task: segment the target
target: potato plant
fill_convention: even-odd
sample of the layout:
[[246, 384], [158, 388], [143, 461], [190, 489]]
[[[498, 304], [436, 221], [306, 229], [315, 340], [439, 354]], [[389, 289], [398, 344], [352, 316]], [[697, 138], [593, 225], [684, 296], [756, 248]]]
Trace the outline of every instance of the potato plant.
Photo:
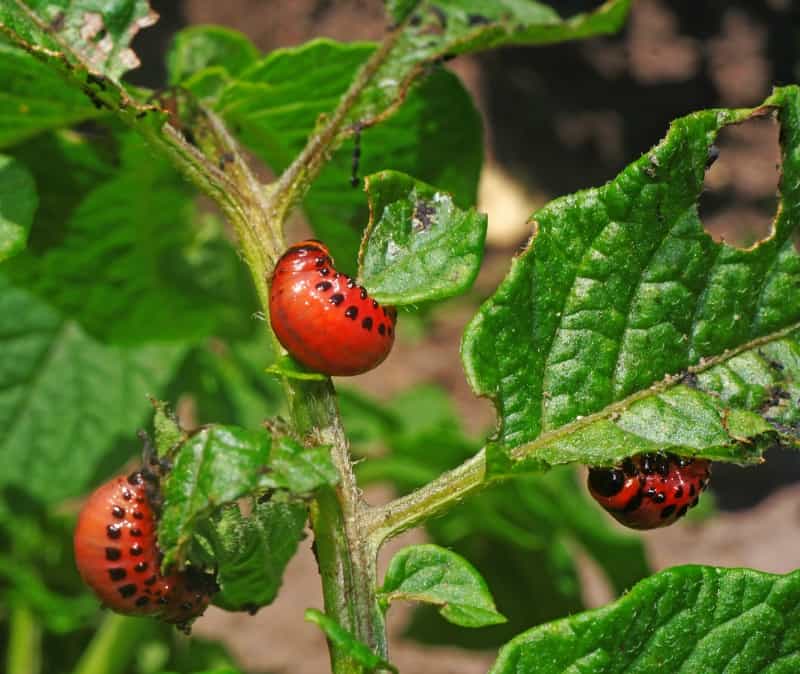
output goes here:
[[[531, 215], [531, 239], [464, 329], [460, 359], [473, 392], [495, 403], [497, 426], [482, 440], [466, 434], [441, 389], [422, 386], [381, 404], [298, 362], [279, 344], [270, 325], [270, 284], [276, 264], [291, 244], [284, 227], [297, 208], [329, 249], [340, 273], [352, 275], [380, 305], [399, 308], [398, 334], [415, 311], [469, 291], [483, 259], [487, 219], [474, 208], [482, 155], [481, 121], [465, 89], [442, 62], [499, 46], [544, 44], [612, 33], [624, 24], [630, 0], [609, 0], [594, 11], [564, 19], [542, 2], [386, 0], [386, 34], [379, 44], [321, 39], [265, 55], [239, 33], [211, 25], [178, 32], [167, 56], [169, 88], [150, 92], [123, 81], [138, 60], [129, 42], [157, 19], [145, 0], [4, 0], [0, 5], [0, 458], [0, 587], [8, 674], [237, 671], [221, 647], [196, 639], [183, 648], [157, 620], [101, 614], [73, 571], [71, 540], [78, 500], [140, 453], [139, 427], [150, 426], [152, 462], [162, 465], [157, 536], [164, 572], [195, 567], [216, 576], [215, 605], [227, 611], [268, 611], [309, 523], [325, 606], [305, 613], [326, 635], [334, 673], [394, 671], [384, 617], [394, 601], [428, 605], [412, 619], [412, 634], [500, 649], [493, 674], [564, 672], [794, 672], [800, 670], [800, 575], [697, 566], [676, 567], [650, 576], [640, 541], [615, 529], [577, 481], [574, 466], [616, 467], [630, 457], [662, 452], [688, 458], [757, 465], [769, 446], [800, 446], [800, 256], [796, 247], [800, 207], [800, 88], [783, 85], [753, 108], [689, 111], [665, 130], [665, 137], [605, 185], [556, 199]], [[703, 228], [697, 205], [719, 130], [759, 116], [773, 116], [781, 127], [780, 205], [769, 236], [746, 250], [714, 241]], [[594, 560], [621, 598], [603, 608], [583, 612], [573, 551], [577, 547]], [[402, 548], [379, 578], [376, 559], [386, 540], [423, 525], [431, 542]], [[386, 503], [367, 505], [361, 488], [378, 480], [392, 483], [401, 495]]]

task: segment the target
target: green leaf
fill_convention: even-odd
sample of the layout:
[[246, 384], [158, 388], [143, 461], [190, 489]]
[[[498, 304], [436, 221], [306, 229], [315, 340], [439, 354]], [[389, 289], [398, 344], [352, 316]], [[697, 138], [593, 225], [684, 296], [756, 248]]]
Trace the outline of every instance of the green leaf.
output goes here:
[[[199, 71], [182, 83], [220, 114], [241, 140], [277, 172], [286, 168], [315, 129], [321, 115], [333, 110], [358, 70], [376, 48], [368, 43], [339, 44], [330, 40], [316, 40], [297, 48], [277, 50], [235, 75], [218, 65]], [[397, 114], [379, 126], [364, 131], [361, 138], [360, 175], [365, 175], [388, 167], [403, 171], [453, 194], [456, 205], [463, 208], [475, 202], [482, 154], [481, 120], [461, 82], [449, 72], [437, 71], [410, 95]], [[316, 233], [328, 243], [341, 270], [355, 271], [356, 253], [369, 214], [364, 193], [351, 187], [353, 145], [349, 143], [337, 150], [313, 184], [303, 205]]]
[[648, 672], [793, 672], [800, 666], [797, 648], [800, 619], [800, 571], [781, 576], [745, 569], [726, 569], [696, 566], [685, 566], [666, 570], [643, 581], [618, 601], [608, 606], [537, 627], [522, 634], [503, 648], [491, 674], [542, 674], [568, 672], [591, 672], [597, 674]]
[[0, 262], [16, 254], [25, 247], [32, 222], [38, 203], [38, 198], [34, 181], [29, 171], [12, 157], [0, 155]]
[[252, 513], [244, 517], [237, 506], [224, 509], [208, 528], [208, 536], [218, 571], [217, 580], [221, 590], [214, 598], [214, 604], [230, 611], [253, 611], [272, 602], [277, 595], [285, 568], [297, 549], [299, 541], [303, 538], [303, 531], [307, 515], [307, 509], [304, 503], [281, 502], [274, 499], [263, 503], [257, 503]]
[[90, 66], [92, 72], [101, 73], [117, 81], [127, 71], [139, 65], [139, 60], [129, 46], [132, 39], [139, 30], [154, 24], [158, 17], [150, 8], [147, 0], [120, 0], [110, 3], [105, 0], [85, 0], [76, 3], [71, 0], [11, 0], [0, 6], [0, 25], [26, 41], [57, 50], [64, 46], [82, 62]]
[[246, 283], [243, 266], [225, 237], [222, 224], [214, 218], [200, 216], [191, 188], [165, 160], [154, 157], [138, 136], [129, 132], [121, 137], [120, 165], [115, 175], [95, 186], [71, 213], [61, 238], [15, 258], [7, 271], [19, 285], [25, 285], [70, 316], [75, 317], [92, 334], [104, 340], [125, 344], [151, 341], [198, 339], [218, 330], [243, 333], [253, 327], [248, 318], [252, 291]]
[[436, 545], [429, 544], [406, 547], [394, 555], [387, 570], [378, 600], [388, 607], [389, 603], [396, 600], [418, 601], [437, 605], [442, 616], [450, 622], [463, 627], [480, 627], [506, 622], [505, 617], [498, 613], [486, 583], [474, 567], [460, 555]]
[[68, 84], [59, 73], [20, 49], [7, 44], [0, 35], [0, 89], [3, 93], [3, 104], [0, 108], [0, 147], [7, 147], [44, 131], [65, 127], [97, 117], [102, 114], [85, 95]]
[[176, 562], [182, 564], [186, 557], [186, 547], [191, 541], [193, 532], [198, 523], [216, 509], [241, 497], [252, 494], [258, 486], [260, 473], [267, 464], [270, 452], [271, 438], [265, 431], [250, 431], [234, 427], [214, 426], [200, 430], [181, 446], [175, 458], [173, 468], [163, 482], [163, 510], [159, 526], [159, 545], [164, 555], [164, 567]]
[[316, 609], [307, 609], [305, 613], [305, 619], [319, 626], [332, 644], [348, 654], [356, 662], [370, 672], [380, 669], [387, 669], [397, 674], [397, 668], [373, 652], [368, 646], [357, 640], [355, 636], [341, 626], [337, 622]]
[[480, 268], [487, 225], [487, 217], [472, 210], [464, 211], [457, 208], [451, 196], [401, 173], [386, 171], [366, 178], [366, 190], [369, 196], [371, 218], [360, 253], [361, 279], [378, 301], [391, 305], [401, 305], [443, 299], [462, 293], [471, 286]]
[[167, 58], [168, 82], [174, 86], [203, 70], [217, 68], [224, 71], [226, 77], [230, 78], [237, 75], [261, 56], [258, 50], [242, 33], [220, 26], [193, 26], [176, 33]]
[[412, 17], [396, 29], [397, 36], [388, 56], [360, 97], [351, 114], [351, 119], [365, 121], [378, 118], [405, 96], [413, 81], [425, 72], [426, 66], [454, 56], [509, 45], [530, 45], [551, 43], [616, 32], [623, 25], [631, 0], [610, 0], [591, 13], [580, 14], [563, 21], [552, 8], [539, 2], [493, 2], [485, 0], [422, 0], [413, 4], [406, 0], [392, 2], [389, 8], [396, 21], [403, 20], [413, 11]]
[[[158, 393], [173, 374], [184, 352], [183, 347], [162, 345], [132, 348], [107, 347], [90, 338], [74, 323], [65, 321], [53, 309], [24, 290], [14, 287], [0, 274], [0, 427], [4, 430], [0, 439], [0, 459], [5, 467], [0, 480], [0, 485], [18, 484], [32, 495], [49, 504], [80, 495], [89, 485], [99, 464], [122, 438], [132, 438], [136, 424], [141, 424], [149, 413], [148, 393]], [[64, 478], [54, 480], [54, 469]]]
[[181, 429], [177, 419], [170, 409], [167, 403], [151, 399], [155, 412], [153, 421], [155, 449], [158, 457], [167, 457], [183, 443], [187, 440], [187, 434]]
[[262, 485], [271, 488], [284, 488], [295, 494], [307, 494], [324, 485], [334, 485], [338, 480], [338, 473], [333, 464], [330, 454], [330, 447], [324, 446], [306, 448], [290, 438], [282, 437], [275, 440], [270, 461], [270, 471], [260, 479]]
[[[700, 111], [674, 122], [664, 140], [605, 186], [556, 200], [533, 215], [537, 230], [528, 249], [514, 261], [508, 276], [467, 327], [462, 348], [465, 369], [475, 392], [493, 398], [501, 420], [497, 441], [489, 450], [490, 471], [534, 470], [569, 461], [609, 465], [632, 453], [660, 449], [737, 462], [758, 461], [761, 450], [778, 435], [786, 443], [797, 444], [797, 431], [780, 429], [761, 409], [758, 397], [720, 396], [708, 382], [718, 380], [734, 358], [774, 343], [787, 353], [796, 351], [800, 316], [800, 259], [792, 241], [800, 210], [800, 93], [795, 86], [777, 89], [761, 109]], [[712, 242], [696, 213], [709, 149], [720, 128], [775, 108], [782, 127], [783, 161], [781, 200], [773, 235], [750, 251]], [[784, 378], [797, 382], [799, 372], [790, 358]], [[702, 375], [697, 388], [694, 374]], [[691, 366], [691, 378], [682, 377]]]
[[287, 355], [285, 356], [280, 356], [263, 371], [269, 374], [278, 377], [285, 377], [291, 379], [310, 381], [323, 381], [328, 377], [320, 373], [308, 370], [291, 356]]

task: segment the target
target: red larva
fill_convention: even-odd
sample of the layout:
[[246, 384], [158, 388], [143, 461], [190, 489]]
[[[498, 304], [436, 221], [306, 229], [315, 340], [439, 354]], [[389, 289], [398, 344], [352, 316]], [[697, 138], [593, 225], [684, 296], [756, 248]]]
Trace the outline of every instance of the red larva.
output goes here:
[[650, 529], [670, 525], [687, 513], [688, 509], [697, 505], [700, 493], [706, 489], [710, 476], [710, 460], [683, 458], [667, 453], [637, 455], [625, 460], [619, 468], [589, 468], [588, 486], [592, 497], [623, 525], [636, 529]]
[[158, 616], [167, 622], [183, 625], [204, 612], [216, 587], [207, 575], [189, 570], [163, 576], [160, 570], [161, 555], [156, 542], [157, 524], [147, 492], [147, 486], [141, 472], [116, 477], [100, 487], [88, 498], [80, 513], [74, 536], [74, 551], [77, 568], [83, 580], [108, 608], [122, 614]]
[[383, 307], [369, 297], [365, 288], [356, 285], [354, 279], [336, 272], [327, 247], [319, 241], [307, 240], [291, 246], [278, 262], [272, 277], [270, 291], [270, 316], [272, 327], [280, 342], [294, 358], [310, 369], [329, 375], [346, 376], [359, 374], [374, 368], [384, 360], [392, 348], [395, 335], [396, 309]]

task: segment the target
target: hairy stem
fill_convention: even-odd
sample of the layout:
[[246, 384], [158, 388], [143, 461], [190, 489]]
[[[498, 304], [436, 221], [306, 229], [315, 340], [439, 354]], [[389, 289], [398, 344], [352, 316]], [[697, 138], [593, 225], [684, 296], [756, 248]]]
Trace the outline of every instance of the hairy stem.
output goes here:
[[8, 674], [38, 674], [41, 670], [41, 627], [32, 610], [23, 602], [16, 600], [10, 610], [9, 621], [9, 632], [6, 659], [6, 670]]
[[[364, 531], [365, 507], [353, 473], [348, 444], [341, 424], [334, 389], [329, 379], [323, 382], [287, 381], [287, 390], [294, 423], [298, 431], [310, 436], [314, 444], [330, 444], [333, 461], [339, 474], [340, 482], [336, 488], [324, 488], [319, 491], [311, 511], [311, 520], [315, 535], [315, 551], [322, 581], [326, 613], [380, 655], [386, 658], [387, 648], [384, 620], [375, 594], [377, 549]], [[337, 673], [361, 671], [359, 666], [347, 654], [332, 647], [331, 656], [333, 670]]]
[[385, 505], [371, 508], [364, 513], [363, 527], [375, 546], [380, 546], [385, 540], [419, 524], [423, 521], [443, 512], [486, 485], [484, 478], [486, 465], [485, 451], [483, 448], [474, 456], [454, 469], [445, 473], [421, 488]]

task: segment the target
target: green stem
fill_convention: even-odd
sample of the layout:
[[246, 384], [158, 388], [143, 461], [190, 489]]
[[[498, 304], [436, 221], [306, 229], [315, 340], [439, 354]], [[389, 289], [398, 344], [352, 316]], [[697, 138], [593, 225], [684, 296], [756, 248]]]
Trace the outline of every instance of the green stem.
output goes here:
[[[388, 655], [384, 620], [376, 595], [376, 570], [377, 550], [363, 528], [365, 507], [355, 479], [346, 438], [341, 424], [333, 386], [329, 379], [323, 382], [287, 380], [287, 393], [295, 427], [299, 433], [310, 436], [314, 444], [330, 444], [333, 462], [337, 469], [340, 481], [336, 488], [324, 488], [319, 491], [311, 510], [311, 520], [315, 535], [315, 551], [322, 581], [325, 613], [383, 657]], [[331, 646], [331, 660], [333, 671], [337, 674], [361, 671], [361, 667], [345, 652]]]
[[33, 611], [24, 603], [20, 601], [15, 601], [9, 616], [10, 629], [6, 660], [8, 674], [38, 674], [41, 670], [41, 627]]
[[108, 612], [73, 671], [73, 674], [121, 674], [128, 669], [132, 658], [144, 639], [155, 630], [155, 623], [149, 618], [133, 618]]
[[373, 507], [363, 512], [362, 527], [374, 546], [378, 547], [389, 538], [417, 525], [427, 519], [443, 512], [486, 485], [485, 476], [486, 466], [485, 449], [482, 449], [473, 457], [454, 469], [445, 473], [419, 489], [382, 506]]

